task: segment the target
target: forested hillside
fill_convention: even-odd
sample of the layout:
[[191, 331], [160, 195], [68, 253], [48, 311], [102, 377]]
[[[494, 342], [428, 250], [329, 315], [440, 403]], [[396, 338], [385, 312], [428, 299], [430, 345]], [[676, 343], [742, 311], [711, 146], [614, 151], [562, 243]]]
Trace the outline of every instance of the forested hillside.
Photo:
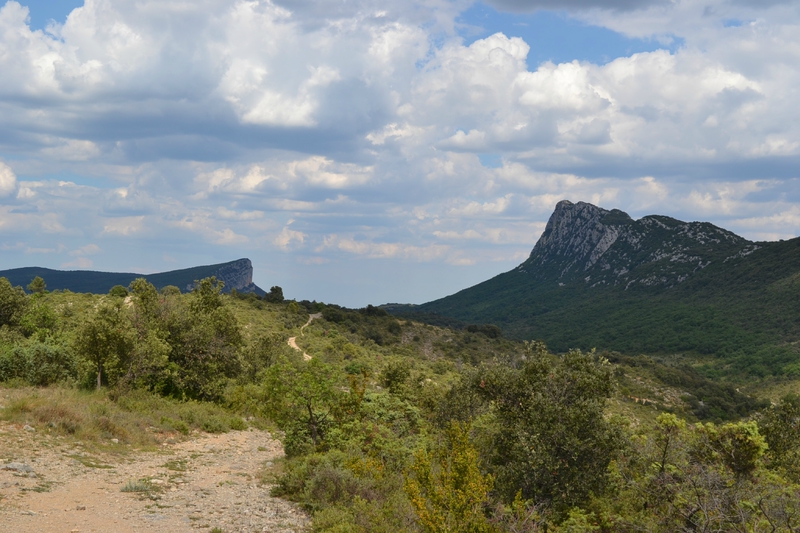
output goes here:
[[687, 223], [661, 216], [651, 216], [635, 221], [619, 210], [608, 211], [582, 202], [575, 204], [566, 201], [559, 203], [528, 260], [515, 269], [443, 299], [418, 306], [385, 305], [389, 312], [431, 322], [489, 323], [497, 325], [512, 339], [541, 339], [560, 353], [572, 348], [616, 350], [628, 354], [688, 354], [713, 358], [713, 371], [763, 376], [800, 374], [800, 240], [754, 243], [708, 223]]
[[[0, 417], [68, 438], [109, 440], [136, 445], [145, 431], [133, 431], [131, 419], [144, 409], [149, 430], [185, 433], [191, 430], [226, 431], [266, 423], [282, 438], [287, 459], [261, 474], [276, 494], [301, 504], [312, 516], [314, 531], [343, 532], [698, 531], [792, 531], [800, 527], [800, 435], [795, 423], [800, 407], [797, 396], [785, 397], [774, 406], [699, 375], [686, 361], [668, 363], [652, 357], [574, 350], [555, 356], [540, 342], [521, 343], [503, 338], [496, 327], [478, 325], [456, 330], [395, 318], [376, 306], [355, 310], [313, 302], [284, 301], [278, 286], [266, 298], [235, 292], [226, 295], [215, 278], [202, 279], [188, 295], [170, 286], [159, 291], [143, 278], [103, 295], [46, 290], [46, 279], [31, 283], [31, 295], [0, 277], [0, 382], [36, 399], [0, 407]], [[75, 406], [83, 389], [92, 402], [105, 393], [102, 416], [82, 417]], [[48, 387], [65, 393], [39, 396], [31, 387]], [[300, 350], [288, 346], [292, 337]]]

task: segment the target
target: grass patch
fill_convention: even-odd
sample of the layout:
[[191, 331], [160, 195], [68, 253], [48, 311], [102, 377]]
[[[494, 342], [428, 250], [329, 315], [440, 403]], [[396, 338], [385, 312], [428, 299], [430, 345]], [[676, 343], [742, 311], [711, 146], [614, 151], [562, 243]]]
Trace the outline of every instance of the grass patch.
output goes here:
[[166, 462], [162, 467], [166, 468], [173, 471], [184, 472], [187, 470], [187, 460], [172, 460]]
[[163, 491], [163, 487], [152, 482], [151, 479], [143, 478], [138, 480], [129, 480], [120, 490], [121, 492], [134, 493], [139, 495], [143, 499], [157, 500], [161, 498], [159, 493]]
[[31, 488], [26, 488], [20, 489], [24, 492], [36, 492], [38, 493], [49, 492], [52, 490], [53, 482], [47, 481], [42, 481], [38, 483], [38, 484]]
[[140, 448], [152, 448], [168, 438], [182, 438], [195, 429], [215, 433], [246, 429], [247, 425], [244, 420], [221, 407], [213, 404], [193, 401], [184, 402], [141, 391], [121, 393], [104, 389], [99, 391], [88, 391], [62, 386], [54, 386], [42, 389], [30, 387], [8, 388], [0, 385], [0, 389], [7, 398], [5, 408], [0, 409], [0, 420], [22, 425], [29, 424], [41, 432], [72, 437], [81, 441], [117, 451], [123, 451], [126, 444]]
[[140, 479], [138, 480], [129, 480], [120, 490], [121, 492], [134, 493], [149, 493], [155, 490], [155, 485], [146, 479]]

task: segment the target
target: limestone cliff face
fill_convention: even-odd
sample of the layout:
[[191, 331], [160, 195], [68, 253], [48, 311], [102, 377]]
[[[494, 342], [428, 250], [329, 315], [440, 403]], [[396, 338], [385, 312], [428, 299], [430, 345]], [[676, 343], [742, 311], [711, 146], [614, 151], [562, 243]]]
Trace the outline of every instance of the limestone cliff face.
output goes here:
[[[252, 280], [253, 272], [252, 262], [248, 258], [244, 258], [221, 265], [212, 275], [224, 282], [224, 292], [230, 292], [233, 288], [240, 292], [255, 292], [260, 295], [264, 295], [264, 291], [254, 284]], [[190, 283], [184, 288], [187, 292], [193, 289], [195, 283]]]
[[638, 285], [651, 286], [655, 285], [674, 286], [715, 261], [725, 262], [744, 257], [756, 250], [758, 246], [728, 231], [709, 223], [685, 222], [663, 216], [648, 216], [636, 221], [620, 210], [606, 210], [585, 202], [574, 203], [565, 200], [558, 203], [531, 255], [518, 269], [543, 281], [554, 281], [562, 285], [578, 282], [592, 286], [605, 285], [623, 285], [627, 288]]
[[[541, 237], [535, 246], [527, 263], [531, 266], [548, 266], [556, 263], [562, 268], [558, 277], [563, 277], [572, 271], [589, 269], [615, 243], [620, 233], [620, 226], [616, 224], [608, 224], [603, 222], [611, 212], [588, 203], [580, 202], [575, 204], [565, 200], [558, 203]], [[615, 210], [619, 214], [620, 222], [624, 224], [631, 222], [630, 217], [625, 213]]]

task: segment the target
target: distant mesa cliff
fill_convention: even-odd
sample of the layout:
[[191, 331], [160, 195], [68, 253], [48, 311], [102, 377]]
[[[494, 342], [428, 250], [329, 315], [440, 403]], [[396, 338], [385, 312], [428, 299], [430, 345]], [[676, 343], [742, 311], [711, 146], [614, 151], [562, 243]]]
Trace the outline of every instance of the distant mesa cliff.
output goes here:
[[76, 292], [106, 293], [115, 285], [128, 286], [134, 279], [143, 277], [159, 289], [169, 285], [178, 286], [183, 292], [190, 292], [194, 286], [195, 281], [213, 276], [224, 282], [224, 292], [230, 292], [233, 288], [240, 292], [254, 292], [261, 296], [266, 293], [252, 281], [253, 269], [251, 261], [245, 257], [228, 263], [201, 266], [153, 274], [119, 273], [92, 271], [65, 271], [36, 267], [27, 267], [0, 271], [0, 277], [6, 277], [13, 285], [26, 286], [34, 277], [39, 276], [44, 279], [49, 290], [64, 289]]
[[[244, 258], [232, 262], [219, 265], [213, 265], [219, 267], [213, 275], [219, 280], [223, 281], [225, 285], [224, 291], [229, 292], [234, 289], [240, 292], [256, 292], [259, 296], [263, 296], [264, 291], [255, 285], [252, 280], [253, 270], [252, 262], [248, 258]], [[186, 285], [184, 289], [187, 292], [192, 290], [195, 284], [193, 282]]]

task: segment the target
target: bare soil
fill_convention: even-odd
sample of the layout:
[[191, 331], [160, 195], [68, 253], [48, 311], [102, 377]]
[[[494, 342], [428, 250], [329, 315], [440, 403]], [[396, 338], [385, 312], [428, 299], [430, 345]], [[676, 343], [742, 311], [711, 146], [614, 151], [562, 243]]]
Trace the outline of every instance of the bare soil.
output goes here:
[[[291, 503], [270, 496], [270, 486], [259, 483], [259, 471], [272, 466], [283, 454], [282, 445], [267, 432], [254, 429], [218, 434], [195, 433], [179, 443], [170, 438], [156, 451], [138, 451], [110, 442], [107, 451], [97, 451], [97, 446], [88, 447], [79, 442], [25, 426], [0, 423], [0, 531], [5, 532], [34, 533], [131, 532], [157, 532], [172, 533], [206, 531], [241, 532], [275, 532], [294, 533], [305, 531], [309, 521], [307, 516]], [[123, 491], [137, 488], [139, 492]]]

